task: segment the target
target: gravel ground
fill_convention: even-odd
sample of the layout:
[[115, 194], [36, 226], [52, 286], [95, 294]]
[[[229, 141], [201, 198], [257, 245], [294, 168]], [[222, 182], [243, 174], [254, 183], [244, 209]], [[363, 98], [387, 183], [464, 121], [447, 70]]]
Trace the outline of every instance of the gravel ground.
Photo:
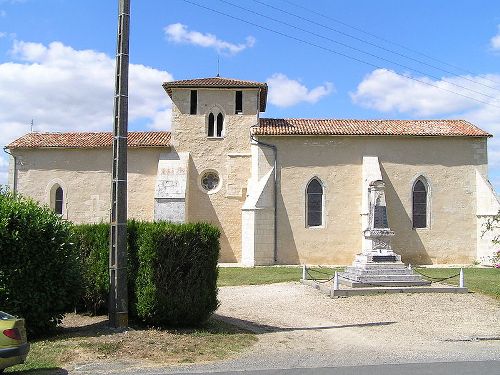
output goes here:
[[479, 294], [392, 294], [331, 299], [310, 287], [296, 283], [284, 283], [271, 285], [226, 287], [220, 288], [219, 295], [221, 305], [217, 312], [220, 317], [259, 334], [259, 342], [250, 350], [237, 358], [221, 362], [178, 367], [138, 369], [136, 364], [119, 363], [107, 364], [104, 369], [97, 364], [78, 367], [70, 373], [78, 374], [119, 373], [134, 373], [153, 374], [174, 372], [211, 371], [334, 366], [347, 366], [394, 363], [450, 361], [500, 360], [500, 305], [497, 301]]

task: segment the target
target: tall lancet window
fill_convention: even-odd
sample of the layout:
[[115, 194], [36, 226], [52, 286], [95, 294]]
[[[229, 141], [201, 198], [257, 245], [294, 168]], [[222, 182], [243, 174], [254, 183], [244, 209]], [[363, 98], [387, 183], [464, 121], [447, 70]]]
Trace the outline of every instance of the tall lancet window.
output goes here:
[[214, 137], [215, 132], [214, 131], [215, 127], [214, 126], [214, 117], [213, 113], [210, 113], [208, 119], [208, 131], [207, 133], [208, 137]]
[[307, 186], [306, 193], [306, 211], [307, 215], [306, 220], [306, 227], [318, 227], [323, 226], [323, 201], [324, 203], [323, 187], [321, 183], [317, 178], [313, 178]]
[[63, 190], [60, 186], [56, 189], [55, 193], [54, 206], [54, 212], [59, 215], [62, 215], [63, 213]]
[[222, 113], [219, 113], [217, 116], [217, 137], [222, 137], [223, 131], [223, 117]]
[[413, 228], [426, 228], [428, 225], [428, 187], [426, 182], [423, 178], [419, 178], [413, 186], [412, 197], [412, 214]]

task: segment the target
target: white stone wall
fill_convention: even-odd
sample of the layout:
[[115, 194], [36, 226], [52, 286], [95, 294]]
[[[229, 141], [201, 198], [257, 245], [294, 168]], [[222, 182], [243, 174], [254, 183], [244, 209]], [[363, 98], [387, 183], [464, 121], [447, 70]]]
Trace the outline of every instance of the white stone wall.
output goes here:
[[[414, 264], [471, 263], [475, 260], [477, 249], [476, 186], [476, 169], [486, 170], [486, 139], [462, 137], [260, 137], [262, 141], [276, 145], [278, 149], [278, 264], [349, 264], [362, 247], [361, 231], [362, 223], [362, 168], [364, 156], [378, 156], [381, 173], [386, 186], [389, 225], [396, 234], [393, 241], [393, 249], [403, 257], [403, 261]], [[318, 228], [307, 228], [305, 224], [305, 186], [312, 177], [319, 177], [325, 186], [325, 226]], [[430, 186], [429, 198], [431, 211], [429, 228], [412, 229], [412, 184], [419, 175], [425, 176]], [[260, 156], [262, 164], [269, 163], [261, 152]]]
[[[111, 149], [17, 149], [12, 151], [18, 157], [18, 192], [23, 195], [31, 197], [43, 204], [50, 205], [50, 190], [55, 183], [60, 184], [64, 191], [63, 217], [75, 223], [82, 223], [105, 222], [109, 221], [110, 205], [112, 153]], [[130, 218], [149, 221], [153, 220], [154, 195], [158, 161], [160, 153], [167, 149], [155, 148], [131, 148], [128, 152], [128, 214]]]
[[[500, 212], [500, 204], [493, 188], [485, 176], [482, 174], [480, 169], [476, 169], [477, 203], [477, 260], [482, 264], [491, 266], [493, 253], [500, 249], [500, 245], [492, 241], [500, 239], [500, 221], [495, 219]], [[487, 230], [489, 222], [492, 228]]]

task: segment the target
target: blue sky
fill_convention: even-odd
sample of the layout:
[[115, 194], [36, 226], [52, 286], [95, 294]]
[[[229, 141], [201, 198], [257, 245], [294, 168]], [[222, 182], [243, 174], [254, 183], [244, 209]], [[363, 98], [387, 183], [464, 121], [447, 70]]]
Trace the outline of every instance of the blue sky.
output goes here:
[[[464, 118], [497, 136], [489, 141], [490, 179], [500, 192], [500, 139], [500, 92], [500, 3], [496, 0], [404, 0], [352, 0], [348, 1], [250, 0], [243, 2], [235, 0], [132, 0], [130, 59], [130, 130], [170, 129], [170, 103], [160, 84], [166, 80], [213, 76], [217, 73], [217, 60], [219, 56], [221, 76], [267, 82], [270, 88], [266, 117], [357, 118]], [[4, 145], [30, 130], [30, 123], [33, 118], [35, 131], [111, 130], [114, 63], [118, 1], [28, 0], [0, 0], [0, 144]], [[0, 184], [6, 183], [7, 159], [3, 154], [0, 159]], [[197, 3], [216, 12], [189, 3]]]

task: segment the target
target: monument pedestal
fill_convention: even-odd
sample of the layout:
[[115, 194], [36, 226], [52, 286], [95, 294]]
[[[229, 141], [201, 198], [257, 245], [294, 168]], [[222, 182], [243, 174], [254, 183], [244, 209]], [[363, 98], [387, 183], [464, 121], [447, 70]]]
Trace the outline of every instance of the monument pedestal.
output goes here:
[[369, 184], [369, 200], [370, 206], [368, 228], [363, 231], [364, 241], [364, 246], [362, 254], [358, 254], [353, 262], [352, 266], [347, 267], [345, 272], [339, 274], [339, 282], [352, 287], [394, 287], [423, 286], [430, 285], [430, 282], [423, 280], [420, 275], [414, 274], [412, 270], [407, 268], [401, 260], [401, 256], [395, 253], [391, 247], [391, 238], [395, 235], [388, 226], [387, 211], [383, 181], [377, 180]]
[[423, 286], [430, 285], [430, 282], [422, 279], [422, 277], [406, 267], [401, 261], [401, 257], [393, 253], [395, 255], [363, 254], [357, 255], [352, 265], [346, 268], [345, 272], [339, 274], [339, 282], [350, 287], [395, 287], [418, 286]]

